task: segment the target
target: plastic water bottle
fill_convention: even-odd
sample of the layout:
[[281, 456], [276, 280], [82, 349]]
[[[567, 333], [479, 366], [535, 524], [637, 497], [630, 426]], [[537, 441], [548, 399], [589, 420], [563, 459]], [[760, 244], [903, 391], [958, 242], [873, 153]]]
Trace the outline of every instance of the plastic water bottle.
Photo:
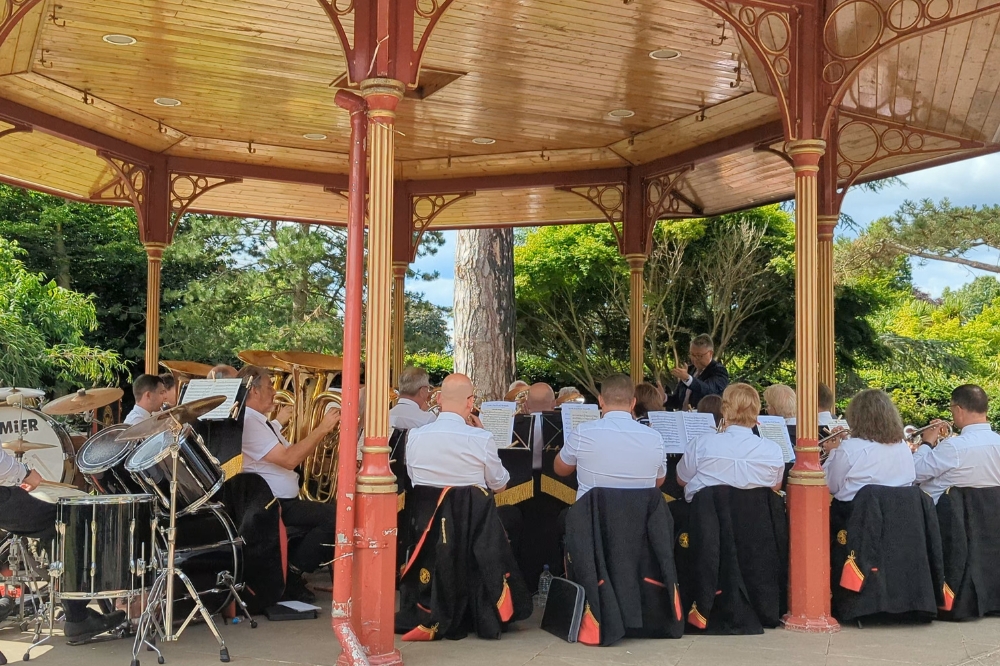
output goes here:
[[544, 608], [546, 604], [548, 594], [553, 576], [549, 569], [549, 565], [546, 564], [539, 579], [537, 598], [537, 603], [539, 607]]

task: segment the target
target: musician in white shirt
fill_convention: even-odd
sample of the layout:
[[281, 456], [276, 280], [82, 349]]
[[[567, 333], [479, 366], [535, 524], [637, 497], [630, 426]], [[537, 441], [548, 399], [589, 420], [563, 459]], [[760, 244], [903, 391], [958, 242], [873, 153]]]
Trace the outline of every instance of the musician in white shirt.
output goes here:
[[497, 444], [489, 431], [483, 429], [477, 417], [472, 416], [475, 398], [472, 382], [466, 375], [452, 374], [443, 380], [438, 400], [441, 410], [439, 415], [433, 423], [411, 430], [407, 441], [406, 458], [407, 471], [413, 485], [435, 487], [474, 486], [487, 487], [497, 493], [504, 491], [510, 476], [500, 461], [497, 451]]
[[158, 375], [142, 374], [133, 382], [133, 393], [135, 400], [135, 404], [133, 408], [123, 421], [125, 425], [135, 425], [144, 421], [150, 417], [152, 413], [161, 409], [168, 395], [161, 378]]
[[[988, 396], [982, 388], [973, 384], [958, 386], [952, 393], [950, 406], [955, 427], [961, 430], [960, 435], [943, 439], [941, 430], [932, 428], [923, 432], [921, 445], [914, 455], [917, 484], [937, 502], [942, 494], [951, 486], [974, 488], [980, 488], [1000, 486], [1000, 436], [992, 430], [987, 418], [988, 406]], [[931, 423], [944, 423], [936, 420]]]
[[429, 374], [422, 368], [407, 366], [400, 374], [398, 382], [399, 399], [389, 412], [389, 424], [391, 428], [402, 430], [414, 429], [433, 422], [436, 418], [434, 414], [428, 411], [428, 402], [431, 392]]
[[837, 419], [833, 412], [835, 407], [835, 399], [832, 391], [825, 383], [819, 383], [818, 400], [819, 413], [818, 416], [818, 425], [821, 427], [829, 427], [835, 424]]
[[685, 488], [685, 501], [691, 502], [697, 492], [708, 486], [728, 486], [741, 489], [764, 488], [781, 489], [784, 469], [784, 457], [780, 446], [776, 443], [753, 434], [760, 408], [760, 398], [755, 388], [746, 384], [738, 383], [727, 386], [722, 395], [723, 432], [707, 433], [689, 441], [677, 468], [678, 483]]
[[633, 420], [632, 411], [635, 404], [635, 390], [631, 378], [617, 373], [606, 378], [600, 384], [599, 404], [603, 415], [601, 419], [580, 424], [565, 438], [565, 442], [554, 462], [554, 472], [562, 477], [576, 473], [578, 483], [577, 500], [593, 487], [629, 489], [659, 487], [667, 475], [667, 466], [662, 437], [658, 432]]
[[316, 598], [305, 586], [301, 574], [313, 572], [332, 558], [332, 546], [335, 533], [336, 509], [334, 504], [299, 500], [299, 476], [295, 470], [340, 423], [340, 411], [335, 409], [328, 411], [320, 423], [302, 440], [291, 445], [281, 434], [280, 429], [265, 416], [273, 409], [275, 393], [269, 371], [257, 366], [245, 366], [239, 373], [240, 378], [251, 378], [246, 397], [242, 444], [244, 473], [256, 473], [264, 479], [281, 506], [283, 523], [287, 526], [300, 528], [307, 531], [295, 549], [289, 553], [285, 596], [290, 599], [309, 603]]
[[869, 484], [893, 487], [911, 486], [916, 478], [913, 458], [908, 445], [903, 438], [903, 425], [898, 411], [886, 393], [876, 389], [868, 389], [857, 394], [848, 405], [846, 416], [850, 430], [850, 437], [841, 443], [835, 437], [825, 445], [830, 452], [824, 466], [828, 487], [836, 500], [851, 501], [860, 489]]

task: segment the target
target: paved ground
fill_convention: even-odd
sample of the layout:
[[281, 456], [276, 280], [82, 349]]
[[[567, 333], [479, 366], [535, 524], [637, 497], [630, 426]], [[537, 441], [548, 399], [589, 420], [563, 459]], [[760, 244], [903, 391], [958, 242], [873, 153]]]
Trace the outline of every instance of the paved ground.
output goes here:
[[[730, 663], [751, 666], [895, 666], [914, 664], [933, 666], [1000, 666], [1000, 618], [989, 618], [970, 623], [867, 627], [863, 631], [851, 626], [834, 635], [802, 635], [775, 629], [755, 637], [686, 637], [679, 640], [626, 640], [611, 648], [592, 648], [568, 644], [540, 630], [537, 615], [496, 642], [471, 637], [459, 642], [446, 641], [400, 645], [407, 666], [463, 666], [471, 663], [492, 666], [595, 666], [606, 665], [669, 666], [719, 666]], [[273, 623], [261, 618], [257, 630], [245, 623], [222, 627], [234, 664], [265, 666], [273, 664], [333, 666], [340, 651], [329, 627], [328, 612], [317, 620]], [[57, 637], [52, 647], [40, 648], [31, 658], [41, 666], [129, 665], [131, 642], [115, 641], [80, 647], [68, 647]], [[177, 643], [163, 646], [168, 665], [213, 666], [219, 663], [216, 644], [205, 626], [194, 626]], [[0, 648], [12, 663], [19, 661], [30, 635], [20, 635], [14, 627], [0, 628]], [[155, 654], [143, 651], [140, 656], [142, 666], [156, 665]]]

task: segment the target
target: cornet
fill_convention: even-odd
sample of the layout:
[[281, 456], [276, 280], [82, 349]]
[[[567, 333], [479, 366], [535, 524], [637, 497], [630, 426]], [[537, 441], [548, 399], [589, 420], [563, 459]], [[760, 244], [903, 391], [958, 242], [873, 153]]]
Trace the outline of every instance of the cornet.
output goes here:
[[821, 449], [820, 454], [820, 459], [821, 463], [824, 462], [829, 455], [829, 452], [824, 445], [826, 443], [838, 439], [850, 437], [851, 433], [850, 428], [841, 428], [818, 440], [818, 445]]
[[938, 440], [938, 442], [954, 435], [954, 429], [951, 423], [944, 421], [933, 422], [923, 427], [919, 428], [912, 425], [908, 425], [904, 427], [904, 439], [910, 446], [911, 450], [915, 451], [922, 444], [922, 434], [930, 430], [939, 429], [941, 434]]

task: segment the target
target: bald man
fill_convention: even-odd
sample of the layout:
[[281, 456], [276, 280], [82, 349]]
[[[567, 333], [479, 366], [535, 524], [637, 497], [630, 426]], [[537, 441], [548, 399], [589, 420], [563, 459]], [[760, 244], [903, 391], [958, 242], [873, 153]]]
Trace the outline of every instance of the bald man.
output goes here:
[[510, 477], [498, 457], [497, 444], [490, 432], [469, 424], [470, 420], [478, 425], [478, 419], [472, 416], [475, 395], [472, 383], [467, 376], [455, 373], [444, 379], [438, 399], [440, 414], [435, 422], [410, 430], [406, 452], [406, 465], [412, 485], [433, 487], [474, 486], [487, 487], [498, 493], [504, 490]]
[[220, 364], [213, 367], [210, 371], [207, 376], [208, 379], [233, 379], [238, 377], [238, 371], [232, 366], [224, 364]]
[[548, 384], [542, 383], [535, 383], [529, 387], [527, 397], [525, 403], [525, 409], [528, 414], [532, 414], [555, 411], [556, 401], [554, 391]]

